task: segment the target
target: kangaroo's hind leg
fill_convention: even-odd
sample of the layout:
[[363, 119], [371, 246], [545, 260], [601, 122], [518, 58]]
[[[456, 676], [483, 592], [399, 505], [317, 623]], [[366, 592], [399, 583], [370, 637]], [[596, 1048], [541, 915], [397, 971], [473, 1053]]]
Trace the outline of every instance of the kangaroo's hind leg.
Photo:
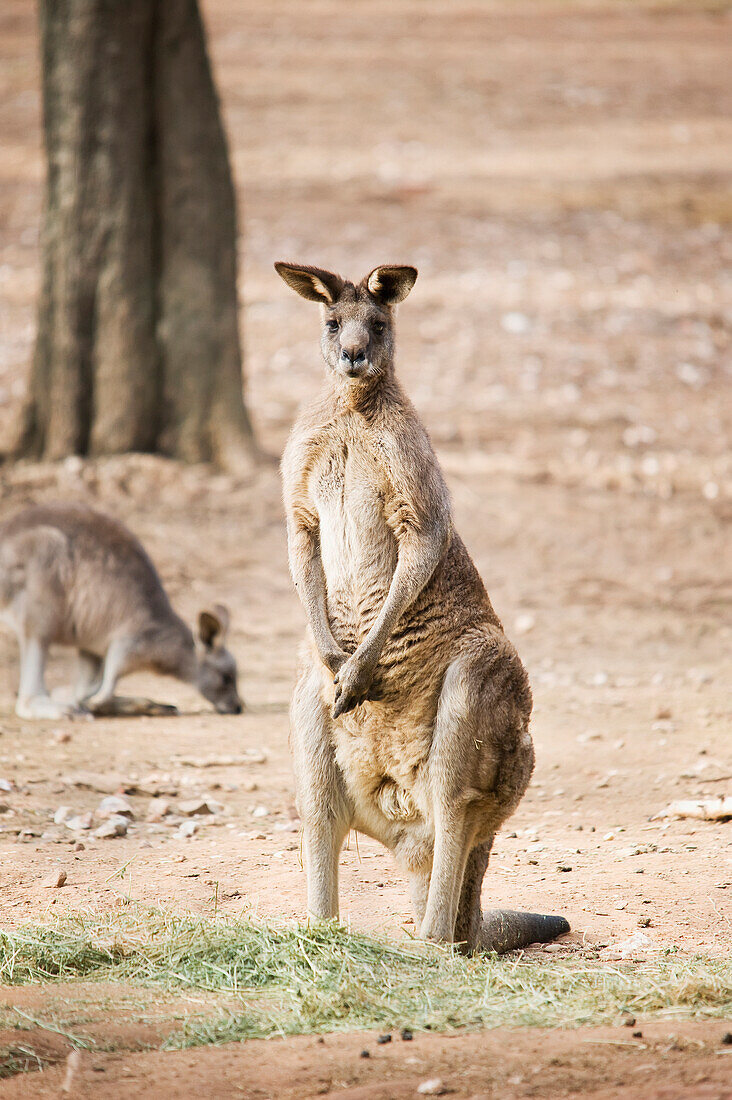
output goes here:
[[85, 702], [92, 714], [97, 717], [131, 717], [146, 716], [150, 717], [173, 716], [178, 714], [177, 708], [169, 704], [158, 703], [144, 697], [116, 696], [116, 686], [119, 678], [127, 672], [131, 645], [127, 638], [119, 638], [112, 641], [100, 666], [101, 675], [93, 690], [86, 697]]
[[73, 690], [76, 703], [82, 703], [101, 688], [103, 664], [102, 658], [85, 650], [79, 650], [77, 657], [77, 663], [76, 678]]
[[72, 716], [77, 712], [76, 708], [52, 698], [48, 693], [45, 682], [45, 669], [48, 647], [45, 642], [37, 638], [23, 636], [19, 638], [20, 648], [20, 677], [16, 713], [20, 717], [26, 719], [48, 719], [53, 720]]
[[420, 932], [423, 938], [454, 943], [456, 921], [466, 866], [475, 838], [475, 823], [469, 802], [473, 774], [466, 774], [466, 769], [473, 771], [474, 716], [476, 691], [474, 671], [469, 656], [461, 655], [452, 662], [445, 675], [436, 715], [434, 733], [428, 764], [429, 788], [433, 803], [434, 843], [432, 867], [425, 913]]
[[320, 671], [310, 666], [302, 674], [294, 692], [291, 709], [291, 748], [293, 759], [297, 805], [303, 825], [304, 849], [307, 881], [308, 915], [318, 920], [338, 917], [338, 868], [340, 851], [352, 819], [352, 809], [349, 805], [342, 776], [335, 757], [330, 709], [323, 701]]

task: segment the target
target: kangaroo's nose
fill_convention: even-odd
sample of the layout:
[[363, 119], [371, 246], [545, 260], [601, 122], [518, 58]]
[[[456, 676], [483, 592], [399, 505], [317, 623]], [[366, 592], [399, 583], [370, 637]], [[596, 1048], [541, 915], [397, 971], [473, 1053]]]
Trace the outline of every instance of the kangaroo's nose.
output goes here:
[[366, 356], [364, 347], [361, 345], [351, 345], [349, 346], [343, 346], [341, 350], [341, 359], [346, 362], [352, 365], [360, 364], [365, 361]]

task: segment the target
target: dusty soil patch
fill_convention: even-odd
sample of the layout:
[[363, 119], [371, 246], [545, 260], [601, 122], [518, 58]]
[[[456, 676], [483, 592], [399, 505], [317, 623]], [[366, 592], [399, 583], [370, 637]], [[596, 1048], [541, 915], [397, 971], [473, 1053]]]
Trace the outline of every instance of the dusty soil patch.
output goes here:
[[[729, 1047], [722, 1046], [720, 1025], [662, 1024], [643, 1025], [641, 1038], [633, 1038], [628, 1028], [609, 1028], [547, 1033], [535, 1030], [496, 1031], [446, 1037], [421, 1035], [406, 1043], [395, 1034], [389, 1044], [378, 1044], [373, 1033], [252, 1042], [192, 1051], [135, 1053], [126, 1051], [83, 1053], [73, 1080], [73, 1096], [188, 1098], [203, 1094], [213, 1097], [273, 1097], [296, 1100], [324, 1095], [352, 1100], [415, 1097], [420, 1083], [439, 1077], [447, 1095], [472, 1098], [494, 1096], [510, 1098], [580, 1095], [599, 1100], [628, 1100], [639, 1096], [652, 1100], [727, 1100], [732, 1094], [729, 1084]], [[9, 1097], [56, 1097], [68, 1071], [65, 1063], [0, 1084], [0, 1094]]]

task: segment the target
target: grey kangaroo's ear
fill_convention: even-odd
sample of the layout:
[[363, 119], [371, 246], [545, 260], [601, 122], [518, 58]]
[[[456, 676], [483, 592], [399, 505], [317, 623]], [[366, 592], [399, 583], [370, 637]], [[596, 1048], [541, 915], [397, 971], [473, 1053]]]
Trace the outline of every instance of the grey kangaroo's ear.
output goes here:
[[206, 648], [211, 649], [222, 643], [228, 624], [229, 614], [222, 605], [216, 605], [214, 610], [205, 610], [200, 612], [198, 622], [198, 631], [200, 640]]
[[301, 296], [309, 300], [331, 305], [339, 298], [343, 288], [344, 280], [336, 274], [314, 267], [277, 262], [274, 266], [277, 272], [284, 281]]
[[364, 284], [370, 295], [379, 302], [386, 305], [394, 305], [404, 300], [410, 292], [416, 281], [418, 274], [417, 269], [411, 266], [389, 265], [376, 267], [366, 278]]

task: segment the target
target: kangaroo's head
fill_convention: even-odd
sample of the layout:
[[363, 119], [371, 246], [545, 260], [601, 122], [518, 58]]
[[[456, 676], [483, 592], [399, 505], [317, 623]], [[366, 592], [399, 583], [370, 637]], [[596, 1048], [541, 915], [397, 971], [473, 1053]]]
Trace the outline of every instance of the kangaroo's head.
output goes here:
[[410, 266], [385, 265], [376, 268], [357, 285], [335, 274], [318, 268], [279, 262], [274, 266], [284, 281], [300, 295], [321, 305], [322, 327], [321, 346], [325, 361], [335, 380], [347, 386], [367, 386], [382, 377], [393, 361], [394, 347], [394, 306], [406, 298], [416, 281], [418, 270]]
[[200, 612], [198, 623], [198, 657], [197, 686], [202, 695], [213, 704], [217, 712], [224, 714], [241, 714], [243, 706], [237, 690], [237, 669], [234, 657], [224, 645], [229, 622], [228, 610], [218, 603], [213, 609]]

